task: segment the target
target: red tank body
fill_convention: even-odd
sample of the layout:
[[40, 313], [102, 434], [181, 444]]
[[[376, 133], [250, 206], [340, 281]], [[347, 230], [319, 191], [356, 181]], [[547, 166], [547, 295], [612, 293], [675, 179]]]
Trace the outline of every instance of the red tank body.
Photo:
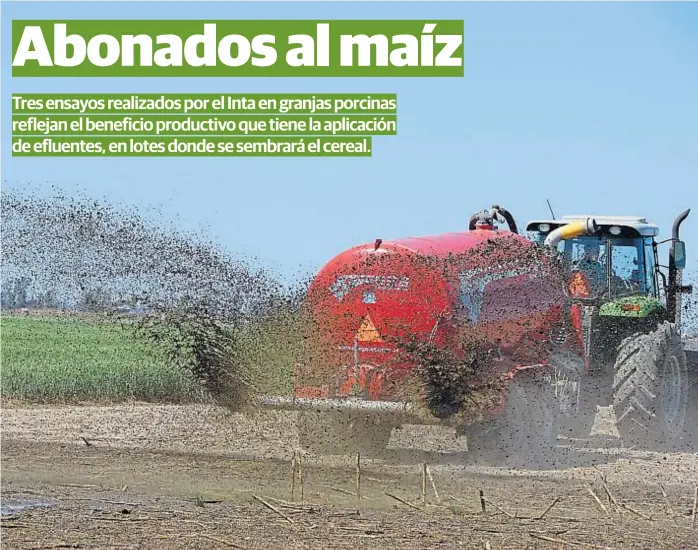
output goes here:
[[351, 395], [374, 401], [398, 401], [400, 382], [416, 365], [400, 353], [398, 343], [410, 337], [430, 342], [457, 355], [464, 337], [478, 333], [487, 343], [490, 359], [479, 367], [478, 378], [504, 377], [520, 368], [544, 363], [551, 340], [551, 331], [557, 324], [566, 304], [562, 287], [552, 283], [546, 260], [537, 253], [538, 247], [522, 236], [510, 231], [478, 228], [470, 231], [398, 239], [355, 246], [335, 256], [317, 274], [309, 288], [306, 305], [314, 321], [311, 337], [314, 351], [313, 358], [297, 366], [293, 374], [296, 398], [341, 398]]

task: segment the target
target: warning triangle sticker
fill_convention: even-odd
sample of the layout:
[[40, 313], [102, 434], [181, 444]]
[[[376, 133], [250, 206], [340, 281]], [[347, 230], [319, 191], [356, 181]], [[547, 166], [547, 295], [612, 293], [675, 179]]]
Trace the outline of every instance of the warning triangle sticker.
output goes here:
[[357, 335], [357, 340], [364, 342], [380, 342], [381, 340], [380, 336], [376, 328], [368, 315], [363, 319], [363, 320], [358, 330]]

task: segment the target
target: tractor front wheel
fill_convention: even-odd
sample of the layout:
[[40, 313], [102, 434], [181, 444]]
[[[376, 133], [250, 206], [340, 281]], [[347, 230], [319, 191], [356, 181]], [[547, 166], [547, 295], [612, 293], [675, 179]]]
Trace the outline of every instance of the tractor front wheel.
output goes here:
[[558, 352], [551, 359], [551, 363], [554, 368], [553, 384], [560, 409], [560, 435], [569, 439], [583, 439], [589, 436], [596, 417], [598, 397], [601, 393], [598, 387], [598, 381], [585, 373], [585, 367], [583, 359], [569, 352]]
[[498, 419], [496, 429], [482, 437], [472, 436], [472, 443], [468, 441], [468, 446], [478, 460], [492, 461], [514, 468], [548, 468], [554, 466], [559, 428], [559, 405], [550, 381], [528, 373], [521, 373], [512, 379], [508, 386], [506, 408], [502, 418]]
[[613, 396], [617, 427], [624, 445], [663, 450], [680, 446], [686, 420], [688, 395], [688, 374], [686, 358], [681, 339], [674, 326], [668, 322], [663, 322], [654, 332], [627, 337], [620, 345], [615, 364], [614, 373]]

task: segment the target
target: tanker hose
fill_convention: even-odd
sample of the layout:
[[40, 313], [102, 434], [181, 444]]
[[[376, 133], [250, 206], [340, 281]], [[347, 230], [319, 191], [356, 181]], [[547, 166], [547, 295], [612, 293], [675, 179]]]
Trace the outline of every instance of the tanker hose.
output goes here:
[[598, 226], [596, 222], [593, 218], [588, 218], [583, 221], [574, 222], [558, 228], [550, 233], [544, 241], [544, 246], [556, 247], [560, 241], [579, 236], [595, 234], [598, 230]]
[[508, 225], [511, 232], [517, 234], [518, 234], [518, 229], [515, 221], [513, 217], [509, 211], [502, 207], [498, 205], [494, 205], [492, 208], [493, 212], [498, 213], [505, 219]]
[[474, 215], [470, 217], [468, 228], [472, 231], [477, 228], [478, 222], [487, 225], [492, 225], [495, 220], [500, 223], [506, 222], [511, 232], [518, 234], [518, 229], [515, 220], [509, 211], [497, 205], [494, 205], [489, 213], [483, 212]]

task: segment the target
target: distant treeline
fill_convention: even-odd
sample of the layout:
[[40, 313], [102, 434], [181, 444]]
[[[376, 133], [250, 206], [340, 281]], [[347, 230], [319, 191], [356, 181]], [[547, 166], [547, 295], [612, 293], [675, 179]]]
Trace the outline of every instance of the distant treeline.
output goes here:
[[31, 279], [24, 277], [18, 277], [8, 282], [2, 289], [0, 293], [0, 308], [4, 311], [32, 309], [83, 312], [104, 313], [116, 310], [124, 312], [139, 313], [146, 311], [139, 297], [125, 300], [121, 297], [114, 296], [108, 289], [98, 287], [84, 290], [77, 295], [77, 299], [69, 302], [60, 298], [59, 292], [53, 289], [36, 292], [31, 291]]

